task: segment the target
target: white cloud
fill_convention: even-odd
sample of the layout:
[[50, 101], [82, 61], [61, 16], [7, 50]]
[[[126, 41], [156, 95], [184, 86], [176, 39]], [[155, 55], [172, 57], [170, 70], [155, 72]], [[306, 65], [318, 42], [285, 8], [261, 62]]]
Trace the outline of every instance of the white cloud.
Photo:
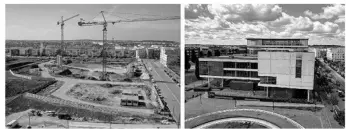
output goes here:
[[294, 17], [287, 14], [283, 12], [282, 15], [283, 16], [279, 18], [274, 21], [271, 22], [271, 25], [275, 27], [278, 27], [289, 24], [293, 21], [291, 20], [295, 18]]
[[312, 32], [321, 33], [336, 33], [337, 29], [338, 31], [339, 26], [337, 24], [330, 22], [326, 22], [323, 24], [318, 21], [315, 21], [313, 24], [314, 28], [313, 28]]
[[304, 14], [311, 17], [313, 19], [330, 19], [337, 16], [345, 16], [345, 5], [335, 4], [334, 5], [328, 6], [327, 7], [323, 7], [323, 12], [318, 14], [315, 14], [313, 13], [309, 10], [305, 11]]
[[243, 21], [247, 22], [260, 21], [272, 21], [280, 17], [281, 17], [282, 8], [277, 5], [273, 5], [255, 4], [254, 5], [250, 4], [241, 4], [221, 5], [217, 5], [213, 4], [208, 6], [211, 13], [217, 17], [223, 19], [225, 19], [230, 22], [236, 22]]
[[290, 24], [286, 25], [285, 24], [286, 31], [309, 31], [313, 30], [314, 26], [313, 27], [313, 22], [307, 17], [303, 17], [301, 16], [297, 18], [293, 17], [290, 17]]
[[338, 23], [344, 23], [345, 21], [345, 16], [339, 16], [338, 19], [337, 19], [333, 22]]

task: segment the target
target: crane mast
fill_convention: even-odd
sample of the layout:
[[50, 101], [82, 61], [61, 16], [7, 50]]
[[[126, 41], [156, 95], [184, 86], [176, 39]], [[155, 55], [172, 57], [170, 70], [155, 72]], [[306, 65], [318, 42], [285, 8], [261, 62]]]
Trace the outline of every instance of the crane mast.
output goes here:
[[148, 21], [152, 21], [169, 20], [173, 20], [180, 19], [180, 16], [176, 16], [160, 18], [141, 18], [129, 20], [129, 19], [124, 20], [110, 21], [106, 21], [105, 17], [104, 16], [104, 11], [99, 12], [101, 13], [104, 21], [100, 22], [85, 22], [82, 18], [81, 21], [77, 23], [79, 24], [77, 25], [82, 26], [87, 26], [102, 25], [103, 27], [103, 39], [102, 56], [102, 74], [101, 78], [102, 80], [106, 80], [107, 76], [106, 66], [107, 64], [107, 53], [106, 49], [107, 41], [107, 29], [108, 23], [112, 23], [114, 25], [115, 23], [128, 22], [135, 22]]
[[60, 23], [61, 29], [61, 41], [60, 52], [57, 54], [59, 54], [57, 58], [57, 62], [60, 67], [61, 65], [61, 61], [62, 63], [61, 59], [58, 58], [62, 58], [63, 54], [64, 51], [65, 53], [64, 40], [64, 28], [65, 22], [69, 20], [78, 16], [80, 15], [78, 14], [76, 15], [75, 15], [71, 17], [64, 20], [62, 15], [61, 17], [61, 21], [58, 21], [57, 24], [58, 26]]
[[101, 13], [103, 17], [104, 21], [103, 28], [103, 48], [102, 53], [103, 51], [102, 56], [102, 75], [101, 79], [104, 80], [106, 80], [107, 76], [106, 68], [107, 62], [106, 58], [107, 54], [106, 47], [105, 47], [107, 43], [107, 22], [104, 16], [103, 11], [101, 11]]

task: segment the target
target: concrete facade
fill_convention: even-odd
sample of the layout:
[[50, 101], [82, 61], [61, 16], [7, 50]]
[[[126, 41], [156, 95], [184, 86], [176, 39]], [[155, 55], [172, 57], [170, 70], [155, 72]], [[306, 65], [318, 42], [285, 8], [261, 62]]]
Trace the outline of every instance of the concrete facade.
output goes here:
[[[268, 76], [276, 78], [276, 84], [265, 84], [261, 82], [257, 86], [270, 87], [286, 88], [295, 89], [306, 89], [311, 90], [313, 89], [314, 73], [314, 62], [315, 60], [314, 53], [310, 53], [282, 52], [258, 52], [258, 76], [261, 77]], [[301, 67], [299, 71], [301, 71], [300, 75], [301, 76], [297, 77], [297, 70], [296, 64], [297, 64], [296, 60], [301, 60]]]

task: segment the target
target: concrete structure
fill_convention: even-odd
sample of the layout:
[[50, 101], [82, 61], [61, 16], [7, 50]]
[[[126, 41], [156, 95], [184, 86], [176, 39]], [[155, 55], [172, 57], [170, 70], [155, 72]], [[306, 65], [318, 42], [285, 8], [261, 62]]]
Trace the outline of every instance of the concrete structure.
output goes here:
[[180, 53], [175, 53], [175, 48], [169, 47], [161, 47], [160, 50], [160, 63], [164, 65], [166, 68], [167, 66], [167, 65], [170, 59], [173, 59], [170, 57], [172, 57], [178, 54], [180, 55]]
[[343, 47], [339, 47], [337, 48], [331, 48], [327, 49], [327, 59], [333, 61], [344, 61], [345, 57], [345, 48]]
[[[314, 64], [315, 58], [314, 53], [308, 51], [308, 39], [274, 39], [252, 38], [247, 38], [247, 46], [248, 54], [234, 54], [231, 56], [225, 56], [202, 58], [199, 59], [200, 77], [207, 78], [209, 86], [213, 88], [229, 88], [239, 90], [254, 90], [252, 91], [261, 90], [266, 91], [266, 97], [273, 97], [284, 94], [283, 97], [290, 97], [306, 95], [308, 100], [310, 91], [313, 90], [314, 72]], [[213, 78], [213, 85], [209, 80]]]

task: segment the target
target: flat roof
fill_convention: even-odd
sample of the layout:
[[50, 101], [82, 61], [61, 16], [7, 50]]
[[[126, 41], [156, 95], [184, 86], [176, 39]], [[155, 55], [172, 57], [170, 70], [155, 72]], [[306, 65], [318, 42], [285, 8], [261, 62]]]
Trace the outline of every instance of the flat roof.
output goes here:
[[269, 40], [290, 40], [294, 39], [298, 40], [299, 39], [308, 40], [308, 38], [246, 38], [247, 40], [251, 39], [249, 40], [254, 39], [261, 39], [264, 40], [262, 39]]
[[257, 57], [259, 56], [252, 54], [232, 54], [234, 55], [226, 56], [218, 56], [204, 57], [205, 58], [221, 59], [246, 59], [253, 60], [257, 60]]
[[125, 100], [134, 100], [138, 101], [139, 99], [139, 97], [137, 96], [126, 95], [122, 95], [122, 99]]

